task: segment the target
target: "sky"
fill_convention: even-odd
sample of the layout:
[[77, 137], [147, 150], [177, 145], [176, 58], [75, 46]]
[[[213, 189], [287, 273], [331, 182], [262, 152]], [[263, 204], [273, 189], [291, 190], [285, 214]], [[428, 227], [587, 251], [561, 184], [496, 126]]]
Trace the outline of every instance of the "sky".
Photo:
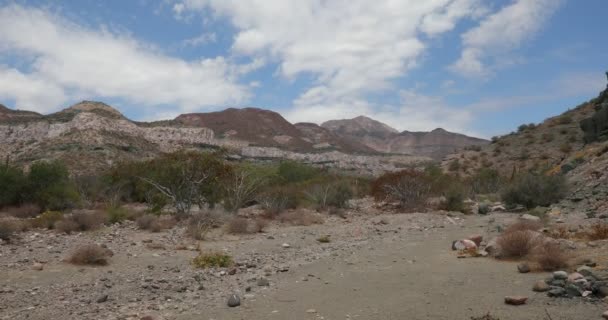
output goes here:
[[438, 128], [483, 137], [508, 133], [523, 123], [539, 122], [593, 98], [605, 87], [608, 67], [608, 44], [606, 40], [608, 0], [204, 0], [22, 0], [0, 0], [0, 103], [12, 108], [52, 113], [84, 100], [102, 101], [116, 108], [133, 120], [147, 121], [173, 118], [182, 113], [218, 111], [230, 107], [254, 107], [278, 111], [289, 121], [321, 123], [333, 119], [346, 119], [364, 115], [383, 122], [399, 130], [426, 131]]

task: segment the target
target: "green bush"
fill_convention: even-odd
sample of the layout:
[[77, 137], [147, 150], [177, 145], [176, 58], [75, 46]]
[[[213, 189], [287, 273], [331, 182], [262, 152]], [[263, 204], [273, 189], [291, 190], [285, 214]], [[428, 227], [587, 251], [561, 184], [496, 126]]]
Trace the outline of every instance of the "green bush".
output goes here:
[[193, 259], [192, 263], [195, 267], [200, 268], [213, 268], [211, 267], [224, 268], [229, 267], [233, 265], [232, 257], [226, 254], [219, 252], [211, 252], [207, 253], [201, 253]]
[[79, 198], [78, 194], [73, 184], [70, 180], [67, 168], [61, 163], [57, 161], [46, 162], [42, 161], [33, 164], [27, 177], [27, 188], [31, 202], [38, 204], [41, 208], [49, 210], [60, 210], [72, 207], [78, 202]]
[[46, 211], [34, 219], [32, 223], [34, 227], [46, 229], [53, 229], [55, 225], [55, 223], [63, 219], [63, 213], [58, 211]]
[[330, 208], [346, 208], [349, 200], [353, 198], [353, 191], [346, 181], [338, 181], [333, 182], [314, 183], [310, 185], [305, 193], [308, 200], [316, 210], [324, 210]]
[[493, 169], [487, 168], [482, 168], [472, 176], [468, 179], [467, 183], [470, 187], [472, 192], [476, 194], [486, 194], [499, 192], [502, 187], [504, 183], [504, 179], [500, 175], [498, 171]]
[[517, 205], [522, 205], [529, 209], [539, 206], [546, 207], [564, 198], [567, 193], [568, 188], [566, 178], [562, 175], [548, 175], [529, 172], [515, 178], [513, 182], [504, 189], [501, 194], [502, 199], [510, 206]]
[[9, 166], [11, 165], [2, 165], [0, 168], [0, 207], [16, 205], [20, 202], [26, 183], [26, 178], [23, 172], [20, 168]]
[[112, 224], [117, 223], [121, 223], [129, 218], [129, 211], [126, 209], [122, 207], [111, 207], [107, 209], [107, 218], [109, 223]]
[[462, 188], [454, 187], [446, 192], [445, 197], [445, 201], [441, 204], [442, 210], [465, 212], [464, 199], [465, 197]]
[[313, 179], [320, 174], [320, 170], [311, 166], [303, 164], [293, 161], [284, 161], [279, 165], [278, 170], [278, 174], [285, 182], [290, 183], [294, 183], [301, 182]]

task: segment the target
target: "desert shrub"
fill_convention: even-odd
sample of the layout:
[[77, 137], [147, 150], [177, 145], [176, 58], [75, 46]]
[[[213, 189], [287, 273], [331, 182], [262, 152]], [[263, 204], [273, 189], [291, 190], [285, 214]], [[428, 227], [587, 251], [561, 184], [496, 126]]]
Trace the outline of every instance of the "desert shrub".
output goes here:
[[112, 252], [108, 249], [100, 246], [96, 244], [87, 244], [78, 247], [74, 250], [71, 253], [67, 260], [67, 262], [78, 265], [107, 265], [109, 259], [112, 255]]
[[229, 267], [233, 265], [233, 261], [232, 257], [226, 254], [219, 252], [213, 252], [203, 253], [201, 252], [198, 256], [193, 259], [192, 264], [197, 268], [214, 268], [212, 267], [221, 268], [225, 268]]
[[513, 182], [504, 189], [501, 194], [502, 199], [509, 205], [522, 205], [529, 209], [539, 206], [546, 207], [562, 199], [567, 193], [568, 187], [565, 177], [561, 175], [550, 175], [530, 173], [526, 173], [515, 178]]
[[42, 161], [33, 164], [27, 177], [27, 189], [29, 197], [28, 200], [44, 209], [51, 210], [60, 210], [72, 207], [79, 201], [78, 193], [69, 178], [69, 174], [67, 168], [61, 163], [57, 161], [48, 162]]
[[305, 193], [308, 199], [313, 205], [316, 210], [323, 210], [331, 207], [336, 208], [346, 208], [349, 200], [353, 197], [353, 192], [346, 182], [342, 181], [335, 182], [328, 182], [312, 184]]
[[13, 206], [4, 208], [3, 211], [14, 217], [24, 219], [29, 218], [33, 218], [39, 215], [41, 211], [40, 207], [34, 204], [24, 204], [17, 206]]
[[111, 224], [117, 223], [121, 223], [129, 218], [130, 215], [129, 210], [123, 207], [111, 207], [106, 210], [108, 219], [108, 222]]
[[298, 190], [293, 187], [295, 186], [280, 186], [276, 187], [270, 188], [258, 196], [258, 201], [264, 210], [266, 217], [273, 218], [280, 213], [288, 209], [296, 209], [298, 202]]
[[314, 178], [320, 174], [321, 170], [308, 165], [303, 164], [293, 161], [284, 161], [279, 165], [278, 170], [278, 174], [285, 182], [290, 183], [295, 183], [310, 180]]
[[544, 271], [550, 272], [565, 269], [569, 267], [569, 255], [560, 248], [559, 244], [555, 243], [546, 243], [543, 245], [537, 246], [534, 250], [532, 260], [538, 263], [539, 267]]
[[544, 142], [550, 142], [554, 140], [554, 135], [550, 133], [543, 133], [542, 136], [541, 136]]
[[17, 205], [22, 199], [23, 190], [26, 185], [26, 178], [23, 172], [20, 168], [14, 167], [7, 164], [5, 165], [0, 165], [0, 208], [6, 206]]
[[461, 167], [460, 162], [456, 159], [455, 159], [451, 161], [448, 166], [448, 170], [454, 172], [459, 171]]
[[497, 244], [501, 250], [501, 258], [522, 258], [531, 253], [534, 248], [538, 245], [538, 235], [535, 233], [528, 230], [519, 230], [515, 231], [505, 232], [497, 238]]
[[6, 242], [11, 242], [16, 232], [19, 231], [19, 227], [18, 223], [19, 222], [14, 219], [1, 219], [0, 217], [0, 239]]
[[608, 239], [608, 223], [598, 223], [593, 225], [592, 225], [588, 231], [587, 232], [587, 237], [591, 240], [601, 240]]
[[32, 225], [37, 228], [49, 229], [53, 229], [56, 222], [62, 220], [64, 216], [62, 212], [56, 211], [45, 211], [40, 215], [34, 219], [33, 218]]
[[472, 192], [476, 194], [486, 194], [499, 192], [503, 186], [505, 181], [500, 175], [498, 171], [493, 169], [483, 168], [478, 171], [464, 182], [470, 186]]
[[76, 224], [78, 228], [74, 231], [87, 231], [94, 230], [100, 228], [103, 224], [107, 222], [107, 217], [103, 212], [99, 211], [88, 211], [90, 212], [82, 211], [78, 211], [64, 217], [65, 220], [69, 220]]
[[405, 170], [393, 173], [388, 173], [375, 180], [372, 184], [372, 194], [377, 201], [382, 201], [386, 200], [393, 201], [398, 201], [402, 208], [410, 210], [415, 210], [423, 206], [430, 195], [433, 187], [433, 182], [429, 176], [423, 172], [412, 170]]
[[144, 214], [136, 219], [136, 223], [139, 229], [148, 231], [153, 232], [159, 232], [164, 230], [173, 228], [177, 222], [174, 217], [167, 215], [159, 216], [151, 214]]
[[235, 212], [247, 204], [253, 202], [263, 186], [268, 183], [269, 179], [270, 178], [261, 173], [256, 167], [251, 166], [247, 167], [240, 167], [227, 174], [222, 183], [224, 204], [224, 208], [232, 212]]
[[441, 209], [449, 211], [456, 211], [463, 212], [465, 211], [464, 200], [465, 196], [463, 190], [459, 188], [452, 188], [445, 193], [445, 200], [441, 204]]
[[482, 148], [480, 145], [471, 145], [469, 146], [465, 146], [464, 150], [470, 151], [474, 151], [479, 152], [483, 149]]
[[234, 217], [227, 222], [226, 227], [226, 231], [231, 234], [246, 234], [251, 233], [250, 231], [249, 224], [249, 220], [245, 218], [239, 217]]
[[569, 124], [573, 122], [573, 118], [571, 116], [567, 115], [564, 115], [558, 118], [558, 123], [562, 125]]
[[211, 229], [219, 227], [227, 214], [222, 212], [219, 210], [208, 210], [192, 215], [188, 220], [186, 228], [186, 234], [191, 237], [197, 240], [204, 240], [207, 234]]
[[290, 224], [296, 226], [309, 226], [315, 224], [323, 224], [324, 222], [323, 218], [318, 214], [303, 210], [295, 210], [297, 211], [284, 212], [278, 216], [280, 222]]
[[54, 225], [54, 229], [58, 231], [58, 232], [62, 232], [68, 234], [79, 231], [80, 227], [78, 223], [77, 223], [71, 219], [65, 219], [57, 221]]

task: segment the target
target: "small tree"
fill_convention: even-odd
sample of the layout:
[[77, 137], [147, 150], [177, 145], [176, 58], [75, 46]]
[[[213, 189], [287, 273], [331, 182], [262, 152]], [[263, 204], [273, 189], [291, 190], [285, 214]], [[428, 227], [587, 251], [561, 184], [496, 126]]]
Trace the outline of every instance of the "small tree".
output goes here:
[[222, 185], [225, 192], [224, 203], [224, 207], [228, 210], [235, 212], [249, 202], [253, 201], [261, 188], [268, 180], [264, 177], [256, 174], [244, 168], [239, 168], [239, 169], [232, 171]]
[[377, 200], [385, 200], [398, 201], [401, 207], [412, 210], [419, 208], [429, 197], [433, 188], [433, 183], [431, 178], [423, 172], [412, 170], [404, 170], [399, 172], [386, 174], [377, 179], [372, 186], [372, 193]]
[[14, 167], [7, 164], [0, 166], [0, 207], [12, 205], [16, 205], [20, 201], [21, 195], [26, 184], [26, 178], [23, 172], [20, 168]]
[[529, 209], [539, 206], [548, 206], [561, 200], [567, 193], [568, 187], [566, 179], [563, 175], [551, 175], [529, 172], [516, 177], [512, 183], [504, 189], [501, 195], [503, 200], [509, 205], [522, 205]]
[[206, 203], [215, 203], [217, 196], [218, 185], [220, 178], [229, 172], [229, 168], [220, 159], [216, 154], [206, 154], [194, 152], [178, 152], [164, 155], [145, 164], [149, 169], [149, 174], [138, 178], [155, 188], [158, 192], [167, 198], [178, 214], [189, 214], [193, 205], [199, 205], [200, 208]]
[[33, 164], [27, 177], [27, 187], [29, 200], [39, 205], [41, 208], [51, 210], [61, 210], [73, 206], [79, 200], [78, 193], [69, 177], [68, 169], [60, 161], [41, 161]]

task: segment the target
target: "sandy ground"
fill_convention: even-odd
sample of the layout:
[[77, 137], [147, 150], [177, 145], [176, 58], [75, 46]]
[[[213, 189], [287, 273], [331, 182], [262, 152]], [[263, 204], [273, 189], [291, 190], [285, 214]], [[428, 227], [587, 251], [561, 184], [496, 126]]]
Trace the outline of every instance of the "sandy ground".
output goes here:
[[[464, 216], [451, 218], [438, 214], [384, 215], [378, 216], [354, 216], [345, 221], [332, 217], [323, 225], [304, 227], [271, 226], [265, 234], [238, 237], [224, 236], [202, 244], [205, 248], [228, 251], [236, 260], [251, 263], [251, 267], [239, 269], [235, 275], [222, 275], [220, 270], [196, 270], [188, 263], [197, 252], [175, 250], [170, 246], [183, 242], [179, 228], [159, 234], [151, 234], [128, 227], [115, 227], [95, 232], [68, 236], [25, 234], [21, 245], [5, 245], [0, 247], [0, 319], [138, 319], [147, 315], [160, 319], [194, 320], [199, 319], [467, 319], [489, 313], [500, 319], [599, 319], [608, 306], [600, 302], [591, 302], [584, 299], [554, 299], [530, 290], [534, 282], [549, 276], [544, 273], [519, 274], [515, 262], [503, 262], [488, 258], [458, 258], [450, 248], [451, 241], [475, 234], [492, 235], [493, 225], [504, 216]], [[106, 243], [116, 253], [108, 267], [78, 267], [61, 262], [69, 248], [86, 241]], [[503, 303], [506, 295], [524, 295], [529, 297], [528, 305], [513, 307]], [[242, 299], [242, 305], [233, 309], [226, 306], [227, 296], [236, 292]], [[143, 245], [151, 240], [166, 245], [166, 249], [152, 250]], [[315, 239], [324, 234], [331, 234], [332, 243], [320, 244]], [[31, 270], [32, 261], [42, 261], [46, 264], [43, 271]], [[255, 281], [263, 276], [270, 280], [270, 287], [258, 287]], [[204, 277], [205, 290], [201, 290], [193, 278]], [[109, 297], [107, 302], [97, 303], [96, 299], [105, 293]], [[289, 243], [291, 248], [283, 248], [282, 243]]]

